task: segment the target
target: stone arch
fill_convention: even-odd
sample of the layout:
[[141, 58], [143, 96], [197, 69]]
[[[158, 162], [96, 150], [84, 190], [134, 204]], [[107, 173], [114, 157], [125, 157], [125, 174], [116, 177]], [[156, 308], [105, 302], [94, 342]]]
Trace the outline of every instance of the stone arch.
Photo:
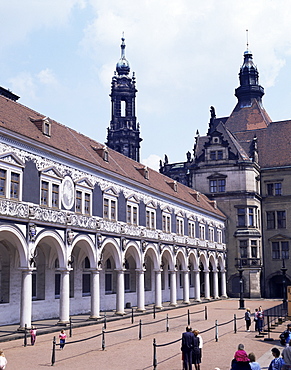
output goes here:
[[108, 255], [111, 255], [115, 264], [116, 269], [121, 269], [122, 267], [122, 263], [120, 249], [119, 245], [115, 239], [111, 238], [108, 238], [103, 241], [100, 251], [101, 256], [102, 254], [102, 260], [104, 264], [106, 260]]
[[15, 252], [14, 257], [15, 266], [27, 267], [29, 263], [29, 254], [26, 240], [22, 232], [16, 227], [9, 225], [0, 225], [0, 244], [1, 244]]
[[75, 248], [79, 248], [77, 261], [73, 262], [77, 264], [78, 268], [85, 258], [86, 257], [88, 257], [90, 262], [90, 267], [93, 268], [97, 268], [97, 262], [96, 251], [94, 243], [90, 237], [90, 236], [82, 234], [78, 234], [74, 239], [70, 249], [70, 254], [74, 254], [74, 250]]
[[142, 268], [142, 257], [140, 252], [139, 247], [137, 243], [133, 241], [129, 241], [126, 246], [124, 254], [124, 255], [126, 259], [126, 255], [129, 254], [133, 257], [133, 258], [135, 262], [137, 270], [138, 269]]
[[49, 266], [53, 266], [56, 258], [58, 258], [60, 268], [67, 268], [68, 264], [68, 258], [64, 242], [60, 235], [57, 232], [49, 230], [45, 230], [38, 234], [35, 240], [33, 254], [37, 253], [36, 249], [43, 245], [49, 247], [46, 251], [46, 255]]

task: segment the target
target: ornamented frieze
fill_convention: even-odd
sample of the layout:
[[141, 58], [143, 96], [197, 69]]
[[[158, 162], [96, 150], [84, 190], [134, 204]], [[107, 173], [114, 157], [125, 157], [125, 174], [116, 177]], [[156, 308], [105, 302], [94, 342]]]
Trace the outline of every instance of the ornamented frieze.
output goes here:
[[29, 209], [28, 205], [16, 202], [4, 200], [0, 200], [0, 214], [10, 216], [24, 218], [28, 218], [29, 214]]

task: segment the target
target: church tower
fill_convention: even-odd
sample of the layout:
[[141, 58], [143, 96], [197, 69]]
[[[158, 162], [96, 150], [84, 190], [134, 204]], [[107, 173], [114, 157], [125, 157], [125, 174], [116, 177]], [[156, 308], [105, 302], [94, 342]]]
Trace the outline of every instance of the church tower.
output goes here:
[[108, 128], [107, 141], [106, 145], [110, 148], [136, 161], [140, 162], [140, 143], [142, 140], [140, 137], [139, 123], [137, 121], [135, 110], [135, 103], [136, 93], [135, 78], [134, 71], [131, 77], [130, 74], [130, 67], [125, 55], [125, 40], [122, 36], [121, 51], [121, 57], [116, 65], [116, 70], [112, 79], [111, 88], [111, 116], [110, 127]]

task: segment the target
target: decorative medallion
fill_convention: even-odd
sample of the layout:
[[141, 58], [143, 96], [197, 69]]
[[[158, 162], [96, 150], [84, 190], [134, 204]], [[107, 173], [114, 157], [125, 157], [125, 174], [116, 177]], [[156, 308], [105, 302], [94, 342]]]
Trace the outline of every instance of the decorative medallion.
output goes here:
[[74, 184], [72, 180], [69, 176], [65, 176], [62, 183], [62, 203], [65, 208], [65, 209], [69, 210], [73, 207], [74, 201]]

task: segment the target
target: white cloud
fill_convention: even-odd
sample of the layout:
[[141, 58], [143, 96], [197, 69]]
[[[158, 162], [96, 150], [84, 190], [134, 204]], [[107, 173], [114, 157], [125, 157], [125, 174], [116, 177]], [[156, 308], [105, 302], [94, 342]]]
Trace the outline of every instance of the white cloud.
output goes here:
[[160, 156], [153, 154], [151, 154], [148, 158], [142, 159], [141, 163], [148, 167], [157, 171], [159, 171], [159, 165], [161, 158]]
[[41, 71], [37, 74], [37, 79], [38, 79], [40, 83], [47, 85], [57, 85], [58, 82], [53, 72], [53, 71], [48, 68], [45, 69]]
[[27, 72], [23, 72], [10, 79], [9, 81], [12, 87], [12, 89], [17, 95], [24, 96], [34, 99], [36, 98], [36, 91], [37, 87], [35, 83], [35, 80], [31, 74]]

